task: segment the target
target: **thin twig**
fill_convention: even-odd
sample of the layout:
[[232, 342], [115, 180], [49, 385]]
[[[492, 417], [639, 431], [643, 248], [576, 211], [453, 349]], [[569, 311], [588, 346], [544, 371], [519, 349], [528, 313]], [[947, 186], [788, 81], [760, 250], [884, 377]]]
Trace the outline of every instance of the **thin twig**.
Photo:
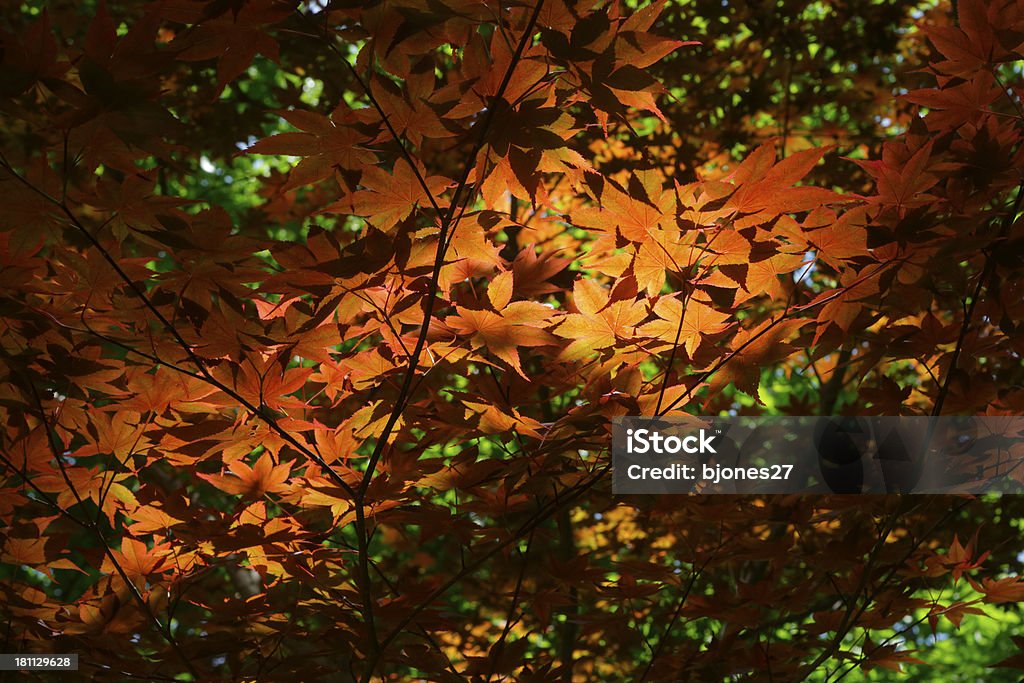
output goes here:
[[[528, 42], [532, 39], [533, 31], [539, 16], [544, 0], [538, 0], [504, 76], [480, 126], [480, 135], [467, 160], [447, 211], [442, 221], [438, 239], [438, 246], [428, 289], [424, 303], [423, 320], [395, 407], [388, 419], [369, 459], [362, 483], [359, 489], [360, 497], [365, 494], [378, 462], [399, 417], [405, 400], [417, 371], [419, 360], [426, 342], [436, 296], [439, 290], [440, 271], [444, 263], [446, 243], [457, 227], [457, 221], [453, 222], [477, 157], [487, 142], [487, 136], [501, 101]], [[470, 194], [466, 193], [464, 202], [468, 203]]]
[[[976, 283], [960, 329], [956, 345], [952, 353], [949, 367], [937, 396], [931, 413], [932, 417], [940, 416], [945, 401], [950, 389], [953, 377], [957, 369], [959, 361], [967, 335], [972, 324], [974, 313], [983, 290], [995, 272], [996, 261], [994, 257], [994, 251], [990, 248], [985, 251], [985, 263]], [[1011, 209], [1005, 216], [996, 241], [1004, 237], [1011, 228], [1024, 199], [1024, 183], [1017, 186], [1017, 192]]]

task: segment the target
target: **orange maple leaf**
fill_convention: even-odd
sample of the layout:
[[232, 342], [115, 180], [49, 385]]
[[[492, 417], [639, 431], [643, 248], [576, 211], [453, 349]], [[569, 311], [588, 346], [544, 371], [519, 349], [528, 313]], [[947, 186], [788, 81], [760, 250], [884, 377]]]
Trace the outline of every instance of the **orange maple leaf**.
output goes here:
[[672, 344], [680, 343], [691, 358], [704, 337], [723, 332], [731, 326], [729, 314], [721, 312], [701, 302], [691, 299], [684, 305], [676, 296], [663, 296], [658, 299], [654, 306], [654, 312], [658, 319], [643, 325], [638, 329], [639, 333]]
[[[149, 549], [146, 544], [130, 537], [125, 537], [122, 541], [120, 550], [110, 550], [111, 554], [117, 563], [131, 579], [143, 578], [155, 573], [159, 573], [170, 567], [166, 563], [165, 554], [159, 546]], [[100, 571], [111, 573], [117, 570], [111, 557], [106, 557]]]
[[286, 489], [285, 483], [290, 476], [291, 466], [288, 462], [275, 465], [269, 453], [265, 451], [252, 468], [242, 460], [236, 460], [228, 465], [228, 469], [234, 476], [227, 475], [203, 474], [198, 475], [219, 489], [232, 494], [259, 497], [267, 493], [281, 492]]
[[614, 302], [610, 297], [610, 292], [591, 280], [581, 279], [574, 284], [573, 301], [579, 312], [567, 314], [554, 332], [559, 336], [573, 341], [559, 354], [559, 360], [579, 360], [595, 352], [612, 347], [621, 339], [631, 339], [638, 324], [648, 315], [643, 303], [630, 298]]
[[526, 378], [521, 366], [518, 347], [542, 346], [555, 343], [555, 339], [544, 328], [550, 321], [552, 310], [542, 304], [530, 301], [510, 302], [514, 283], [512, 270], [494, 277], [488, 289], [488, 294], [493, 310], [479, 310], [460, 308], [458, 314], [447, 318], [445, 323], [460, 334], [471, 336], [473, 350], [484, 348], [509, 364], [517, 373]]
[[[368, 221], [385, 231], [409, 217], [418, 206], [429, 205], [432, 199], [440, 204], [439, 196], [450, 184], [449, 179], [439, 176], [427, 176], [425, 170], [421, 168], [419, 178], [405, 159], [398, 159], [391, 172], [377, 166], [365, 167], [360, 183], [365, 189], [359, 190], [323, 209], [323, 213], [350, 213], [366, 217]], [[419, 179], [422, 178], [430, 195], [424, 188]]]
[[1024, 582], [1014, 575], [1001, 579], [983, 578], [981, 584], [968, 577], [971, 586], [977, 591], [984, 594], [983, 602], [994, 604], [1013, 602], [1019, 602], [1024, 600]]

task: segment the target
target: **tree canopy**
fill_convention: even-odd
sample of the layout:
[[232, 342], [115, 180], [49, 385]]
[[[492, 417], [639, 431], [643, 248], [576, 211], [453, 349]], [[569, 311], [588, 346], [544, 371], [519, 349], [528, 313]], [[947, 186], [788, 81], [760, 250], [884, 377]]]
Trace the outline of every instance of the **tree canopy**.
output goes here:
[[834, 681], [859, 675], [875, 680], [1017, 680], [1024, 663], [1019, 632], [1021, 525], [1024, 503], [1015, 496], [612, 496], [609, 472], [610, 419], [627, 415], [1021, 415], [1024, 410], [1024, 145], [1024, 6], [1013, 0], [886, 2], [859, 0], [520, 1], [58, 0], [4, 5], [0, 78], [0, 604], [5, 652], [79, 652], [81, 676], [104, 680]]

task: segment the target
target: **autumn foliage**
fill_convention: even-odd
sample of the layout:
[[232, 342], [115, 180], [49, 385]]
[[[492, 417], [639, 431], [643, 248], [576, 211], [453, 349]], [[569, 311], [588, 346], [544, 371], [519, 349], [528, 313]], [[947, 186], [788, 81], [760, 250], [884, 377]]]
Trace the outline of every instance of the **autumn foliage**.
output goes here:
[[1021, 415], [1024, 411], [1024, 145], [1024, 6], [1012, 0], [965, 0], [920, 11], [912, 2], [870, 5], [861, 16], [827, 2], [633, 4], [566, 0], [349, 2], [266, 0], [111, 2], [93, 7], [56, 1], [47, 11], [6, 8], [0, 83], [0, 612], [5, 652], [79, 652], [82, 678], [106, 680], [822, 680], [926, 666], [910, 629], [959, 628], [1019, 606], [1024, 586], [1013, 571], [1024, 502], [936, 496], [615, 497], [610, 494], [609, 419], [623, 415], [721, 414]]

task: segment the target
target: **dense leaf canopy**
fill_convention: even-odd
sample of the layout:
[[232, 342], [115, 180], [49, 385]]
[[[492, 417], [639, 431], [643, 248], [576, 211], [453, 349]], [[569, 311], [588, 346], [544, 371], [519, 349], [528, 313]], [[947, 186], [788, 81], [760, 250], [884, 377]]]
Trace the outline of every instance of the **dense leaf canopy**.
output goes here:
[[598, 0], [430, 1], [157, 0], [5, 4], [0, 90], [0, 605], [5, 652], [80, 652], [80, 677], [104, 680], [776, 680], [1018, 680], [1021, 582], [1017, 577], [1024, 502], [1013, 496], [612, 496], [609, 478], [610, 418], [626, 415], [1020, 415], [1024, 409], [1024, 173], [1024, 6], [1013, 0], [934, 2], [695, 0], [646, 5]]

